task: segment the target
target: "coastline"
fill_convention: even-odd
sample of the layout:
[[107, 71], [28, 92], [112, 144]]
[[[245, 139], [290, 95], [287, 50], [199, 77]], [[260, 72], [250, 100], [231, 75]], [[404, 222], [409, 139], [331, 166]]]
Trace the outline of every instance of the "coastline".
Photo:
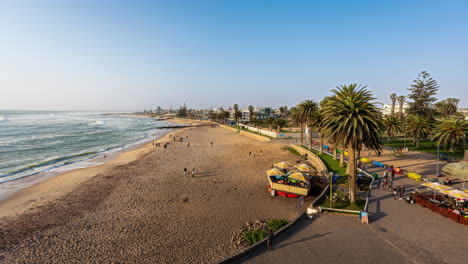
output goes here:
[[[180, 128], [169, 131], [161, 135], [161, 137], [146, 143], [138, 144], [133, 148], [122, 153], [117, 154], [114, 158], [110, 157], [107, 161], [95, 166], [74, 169], [69, 171], [53, 173], [46, 178], [37, 182], [33, 183], [33, 185], [22, 188], [15, 192], [6, 196], [5, 200], [0, 200], [0, 218], [16, 216], [37, 209], [46, 204], [67, 194], [84, 182], [102, 173], [105, 173], [115, 167], [125, 165], [135, 161], [150, 153], [154, 147], [152, 142], [157, 141], [168, 141], [170, 133], [185, 128]], [[173, 119], [169, 120], [163, 120], [174, 123], [189, 124], [188, 120], [180, 119]], [[113, 115], [141, 117], [151, 117], [151, 116], [131, 114], [108, 114]], [[93, 159], [101, 159], [99, 157]]]

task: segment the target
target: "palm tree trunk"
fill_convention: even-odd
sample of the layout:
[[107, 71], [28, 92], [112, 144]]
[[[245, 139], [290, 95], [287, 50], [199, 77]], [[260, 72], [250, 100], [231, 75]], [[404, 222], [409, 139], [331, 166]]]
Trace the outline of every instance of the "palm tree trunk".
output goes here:
[[321, 132], [320, 137], [320, 147], [319, 154], [323, 154], [323, 135]]
[[301, 123], [300, 126], [300, 132], [301, 146], [303, 145], [303, 123]]
[[344, 160], [345, 154], [344, 156], [345, 148], [343, 147], [341, 148], [340, 157], [340, 167], [344, 167]]
[[337, 152], [336, 145], [333, 145], [333, 160], [337, 160]]
[[349, 176], [350, 174], [350, 191], [349, 189], [350, 197], [350, 201], [353, 205], [355, 202], [356, 182], [356, 155], [354, 147], [351, 141], [348, 146], [349, 155], [348, 156], [348, 167], [350, 171]]

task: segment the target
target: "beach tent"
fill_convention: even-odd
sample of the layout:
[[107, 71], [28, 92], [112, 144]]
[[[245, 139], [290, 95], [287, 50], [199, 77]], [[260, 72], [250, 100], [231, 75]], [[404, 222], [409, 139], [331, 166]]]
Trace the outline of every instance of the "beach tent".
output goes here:
[[290, 175], [289, 174], [289, 179], [297, 180], [300, 181], [307, 182], [309, 178], [308, 176], [300, 172], [295, 172]]
[[446, 190], [448, 191], [444, 191], [440, 192], [443, 193], [455, 198], [460, 199], [464, 199], [464, 200], [468, 199], [468, 193], [466, 192], [461, 191], [457, 190]]
[[303, 172], [307, 172], [312, 171], [312, 169], [309, 165], [305, 164], [298, 164], [300, 165], [296, 165], [295, 168], [296, 168], [300, 171]]
[[431, 182], [429, 183], [423, 183], [422, 185], [438, 191], [445, 191], [451, 189], [451, 187], [437, 183], [433, 183]]
[[266, 172], [268, 176], [285, 176], [286, 174], [278, 169], [276, 168], [272, 168], [274, 169], [271, 169], [267, 171]]
[[274, 164], [274, 166], [282, 169], [288, 169], [290, 168], [290, 164], [287, 162], [281, 162]]

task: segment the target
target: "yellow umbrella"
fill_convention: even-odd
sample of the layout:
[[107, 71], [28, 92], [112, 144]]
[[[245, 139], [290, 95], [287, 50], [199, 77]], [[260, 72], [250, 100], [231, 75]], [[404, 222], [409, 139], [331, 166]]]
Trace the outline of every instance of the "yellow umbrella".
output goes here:
[[295, 172], [290, 175], [289, 176], [290, 179], [293, 179], [305, 182], [308, 180], [308, 176], [303, 174], [304, 173], [299, 172]]
[[450, 196], [462, 199], [468, 199], [468, 193], [463, 192], [458, 190], [449, 190], [447, 191], [443, 191], [441, 192]]
[[284, 173], [278, 169], [276, 168], [272, 168], [274, 169], [271, 169], [267, 171], [266, 172], [268, 176], [279, 176], [277, 175], [283, 176], [286, 174]]
[[309, 165], [305, 164], [301, 164], [297, 165], [294, 167], [301, 171], [306, 171], [304, 172], [312, 171], [311, 167]]
[[290, 167], [290, 164], [287, 162], [281, 162], [274, 164], [274, 166], [284, 169], [286, 169]]

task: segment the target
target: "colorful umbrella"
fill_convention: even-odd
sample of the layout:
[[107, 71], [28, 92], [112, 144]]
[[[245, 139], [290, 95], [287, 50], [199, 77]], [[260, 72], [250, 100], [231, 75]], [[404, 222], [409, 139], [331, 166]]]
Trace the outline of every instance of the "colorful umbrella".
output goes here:
[[297, 165], [294, 167], [301, 171], [308, 172], [308, 171], [312, 171], [311, 167], [309, 165], [305, 164], [301, 164]]
[[447, 195], [461, 199], [468, 199], [468, 193], [462, 191], [456, 190], [449, 190], [445, 191], [442, 191], [442, 193], [447, 194]]
[[287, 162], [280, 162], [273, 165], [282, 169], [288, 169], [290, 168], [290, 164]]
[[274, 169], [271, 169], [267, 171], [266, 172], [268, 176], [285, 176], [285, 173], [276, 168], [272, 168]]
[[300, 172], [295, 172], [288, 176], [289, 178], [290, 179], [298, 180], [300, 181], [307, 182], [309, 177], [306, 175]]
[[445, 191], [450, 189], [452, 188], [438, 183], [423, 183], [422, 185], [439, 191]]

